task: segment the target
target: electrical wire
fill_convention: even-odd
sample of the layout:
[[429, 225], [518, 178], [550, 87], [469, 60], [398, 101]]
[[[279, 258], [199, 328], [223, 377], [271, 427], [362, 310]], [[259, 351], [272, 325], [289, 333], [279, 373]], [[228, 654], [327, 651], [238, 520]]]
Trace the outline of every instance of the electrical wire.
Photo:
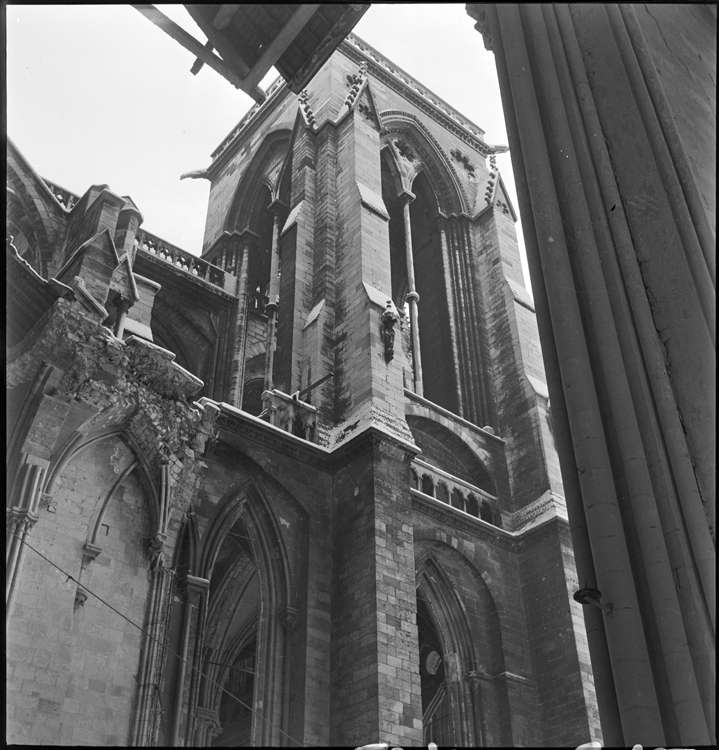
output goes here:
[[[83, 590], [94, 597], [137, 629], [142, 633], [156, 642], [168, 652], [197, 672], [197, 668], [186, 659], [165, 646], [161, 641], [133, 621], [110, 604], [78, 581], [71, 575], [11, 530], [13, 536], [65, 576], [67, 576], [67, 581], [71, 580], [79, 586], [82, 586]], [[217, 682], [204, 675], [208, 682], [218, 687], [231, 698], [244, 707], [249, 710], [297, 745], [304, 748], [304, 745], [282, 730], [267, 718], [263, 716], [253, 708], [242, 701]]]

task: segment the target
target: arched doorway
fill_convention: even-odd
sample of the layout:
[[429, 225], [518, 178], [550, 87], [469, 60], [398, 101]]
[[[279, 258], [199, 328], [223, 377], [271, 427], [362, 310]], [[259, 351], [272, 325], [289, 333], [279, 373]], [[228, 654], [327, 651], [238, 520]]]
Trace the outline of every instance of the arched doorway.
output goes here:
[[419, 561], [417, 577], [417, 618], [423, 730], [423, 743], [433, 742], [440, 746], [478, 746], [482, 744], [483, 736], [480, 705], [469, 678], [477, 664], [474, 641], [466, 616], [465, 605], [460, 600], [451, 579], [435, 556], [430, 554]]
[[208, 535], [203, 568], [208, 571], [209, 587], [202, 645], [203, 658], [202, 679], [199, 691], [198, 714], [204, 723], [198, 743], [220, 747], [235, 746], [277, 745], [281, 743], [286, 731], [287, 715], [284, 708], [288, 700], [285, 684], [289, 679], [287, 631], [283, 620], [288, 610], [290, 584], [287, 554], [266, 497], [258, 486], [251, 482], [228, 499]]
[[453, 744], [454, 740], [452, 728], [451, 715], [445, 672], [443, 648], [427, 604], [420, 590], [417, 591], [417, 618], [421, 691], [422, 706], [423, 740], [425, 744], [433, 742], [441, 746]]

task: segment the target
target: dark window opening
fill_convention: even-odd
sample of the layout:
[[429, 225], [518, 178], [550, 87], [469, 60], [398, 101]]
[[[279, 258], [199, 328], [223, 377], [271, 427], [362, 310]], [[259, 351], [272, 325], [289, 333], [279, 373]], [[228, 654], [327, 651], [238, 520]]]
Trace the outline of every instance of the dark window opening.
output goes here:
[[417, 591], [417, 622], [418, 630], [420, 678], [424, 737], [423, 741], [424, 745], [434, 742], [441, 746], [455, 743], [452, 728], [451, 711], [446, 679], [442, 645], [430, 614], [429, 608], [421, 593]]
[[223, 731], [212, 743], [212, 747], [236, 747], [249, 746], [251, 742], [252, 712], [255, 677], [256, 651], [256, 636], [244, 647], [228, 671], [228, 676], [224, 686], [226, 691], [222, 696], [219, 714], [219, 718]]

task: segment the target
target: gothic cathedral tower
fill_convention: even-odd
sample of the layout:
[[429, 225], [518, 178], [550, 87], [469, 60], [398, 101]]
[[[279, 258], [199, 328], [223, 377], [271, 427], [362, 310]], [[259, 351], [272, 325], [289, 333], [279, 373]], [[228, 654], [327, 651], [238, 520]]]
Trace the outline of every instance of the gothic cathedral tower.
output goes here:
[[223, 142], [203, 174], [211, 183], [203, 256], [192, 256], [141, 229], [142, 215], [131, 199], [98, 184], [79, 197], [43, 180], [10, 142], [8, 162], [8, 288], [12, 301], [8, 364], [8, 738], [12, 743], [47, 744], [206, 746], [355, 746], [379, 741], [401, 746], [573, 746], [601, 737], [581, 606], [572, 595], [586, 584], [577, 580], [532, 300], [523, 285], [513, 209], [482, 131], [360, 40], [349, 36], [298, 97], [279, 81]]
[[[289, 734], [312, 744], [356, 744], [381, 740], [392, 744], [489, 745], [577, 744], [597, 735], [598, 722], [581, 609], [571, 598], [577, 584], [532, 301], [524, 287], [514, 226], [516, 216], [481, 130], [361, 41], [350, 36], [298, 99], [280, 84], [244, 118], [213, 155], [204, 259], [237, 277], [238, 304], [228, 395], [219, 420], [221, 441], [250, 457], [299, 504], [290, 522], [292, 502], [269, 501], [286, 545], [298, 555], [285, 596], [294, 623], [285, 668], [286, 692], [273, 698]], [[239, 649], [236, 664], [251, 655], [271, 680], [269, 635]], [[214, 744], [232, 744], [230, 698], [212, 704], [224, 731]], [[247, 412], [312, 443], [271, 439]], [[228, 665], [227, 653], [212, 658]]]

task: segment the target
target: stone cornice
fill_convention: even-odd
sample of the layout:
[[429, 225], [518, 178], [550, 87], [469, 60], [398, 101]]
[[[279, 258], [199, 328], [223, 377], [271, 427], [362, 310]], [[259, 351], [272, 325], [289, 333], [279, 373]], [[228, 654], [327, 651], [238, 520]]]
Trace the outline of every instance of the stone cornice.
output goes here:
[[389, 443], [407, 455], [407, 461], [417, 453], [417, 447], [399, 437], [394, 436], [382, 429], [371, 425], [331, 449], [307, 441], [225, 403], [221, 403], [216, 425], [220, 432], [220, 440], [223, 431], [228, 435], [234, 435], [261, 445], [324, 471], [331, 472], [344, 465], [358, 456], [371, 450], [376, 443]]
[[496, 441], [502, 446], [506, 443], [502, 438], [494, 434], [456, 414], [426, 399], [405, 388], [404, 394], [408, 399], [428, 408], [445, 417], [479, 434], [484, 438], [488, 438]]
[[499, 528], [452, 507], [415, 489], [411, 489], [411, 496], [413, 509], [453, 527], [466, 532], [477, 538], [481, 539], [508, 550], [515, 550], [515, 534]]
[[165, 260], [161, 259], [145, 250], [139, 247], [137, 256], [140, 256], [142, 261], [146, 261], [164, 272], [184, 280], [191, 285], [195, 286], [200, 291], [211, 294], [223, 300], [234, 301], [238, 298], [229, 292], [206, 280], [193, 275]]
[[487, 156], [490, 149], [483, 139], [484, 131], [463, 116], [448, 104], [424, 87], [417, 81], [384, 57], [372, 47], [350, 33], [339, 47], [349, 58], [356, 62], [367, 62], [370, 74], [400, 94], [447, 130], [451, 132], [483, 156]]
[[529, 544], [537, 543], [550, 534], [557, 533], [556, 527], [563, 524], [568, 528], [568, 522], [564, 519], [557, 515], [549, 517], [537, 525], [524, 530], [512, 531], [501, 529], [487, 522], [470, 515], [443, 502], [412, 488], [411, 495], [413, 509], [457, 529], [471, 534], [475, 537], [489, 542], [499, 547], [516, 552], [520, 552]]
[[220, 438], [223, 431], [262, 445], [313, 466], [323, 469], [327, 468], [330, 452], [325, 448], [297, 437], [256, 417], [225, 403], [218, 404], [221, 411], [216, 421], [216, 426], [220, 431]]

